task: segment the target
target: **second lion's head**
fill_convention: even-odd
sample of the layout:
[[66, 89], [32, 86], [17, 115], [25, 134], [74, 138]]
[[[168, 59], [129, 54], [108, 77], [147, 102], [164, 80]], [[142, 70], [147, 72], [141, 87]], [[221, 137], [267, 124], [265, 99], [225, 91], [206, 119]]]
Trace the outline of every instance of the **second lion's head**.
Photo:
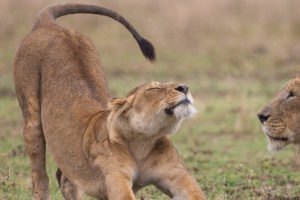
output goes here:
[[269, 150], [273, 151], [277, 151], [281, 149], [285, 146], [289, 144], [300, 144], [300, 82], [300, 78], [299, 76], [287, 82], [288, 83], [284, 88], [271, 103], [260, 110], [258, 116], [262, 124], [263, 130], [267, 137], [268, 141], [268, 146]]

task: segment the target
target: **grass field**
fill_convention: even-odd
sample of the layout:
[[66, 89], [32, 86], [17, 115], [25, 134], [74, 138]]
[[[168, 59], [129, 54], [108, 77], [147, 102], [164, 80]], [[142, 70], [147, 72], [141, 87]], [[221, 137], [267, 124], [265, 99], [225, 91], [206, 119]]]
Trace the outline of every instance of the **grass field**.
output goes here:
[[[179, 0], [167, 1], [144, 1], [132, 0], [98, 1], [85, 1], [113, 9], [122, 14], [148, 39], [152, 41], [157, 51], [157, 63], [149, 64], [142, 56], [135, 42], [121, 25], [105, 17], [85, 15], [68, 16], [58, 20], [60, 24], [73, 28], [88, 35], [98, 48], [107, 74], [111, 96], [116, 97], [124, 96], [134, 86], [153, 80], [160, 81], [172, 81], [186, 83], [195, 97], [198, 113], [194, 119], [185, 122], [179, 132], [172, 139], [190, 171], [194, 175], [209, 199], [272, 199], [277, 200], [300, 199], [300, 162], [294, 146], [289, 146], [279, 153], [271, 154], [266, 150], [266, 140], [256, 116], [258, 109], [270, 101], [284, 85], [288, 79], [294, 76], [300, 69], [300, 1], [294, 0], [252, 0], [226, 0], [222, 1], [192, 0], [185, 2]], [[44, 0], [40, 1], [30, 0], [1, 0], [0, 5], [0, 157], [0, 199], [32, 199], [31, 171], [22, 136], [22, 117], [14, 92], [12, 76], [12, 68], [13, 58], [21, 38], [30, 31], [35, 15], [43, 6], [55, 3], [72, 1]], [[62, 199], [55, 178], [56, 164], [48, 154], [47, 168], [50, 179], [52, 199]], [[153, 187], [148, 187], [138, 193], [138, 199], [169, 199]]]

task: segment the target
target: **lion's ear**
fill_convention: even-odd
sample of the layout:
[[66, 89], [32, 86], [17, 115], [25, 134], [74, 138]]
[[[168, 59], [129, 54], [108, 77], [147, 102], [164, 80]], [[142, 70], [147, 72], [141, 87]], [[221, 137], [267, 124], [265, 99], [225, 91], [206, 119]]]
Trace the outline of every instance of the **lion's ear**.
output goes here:
[[127, 98], [114, 98], [110, 100], [109, 100], [108, 104], [108, 108], [111, 110], [115, 111], [119, 109], [124, 105], [127, 103]]

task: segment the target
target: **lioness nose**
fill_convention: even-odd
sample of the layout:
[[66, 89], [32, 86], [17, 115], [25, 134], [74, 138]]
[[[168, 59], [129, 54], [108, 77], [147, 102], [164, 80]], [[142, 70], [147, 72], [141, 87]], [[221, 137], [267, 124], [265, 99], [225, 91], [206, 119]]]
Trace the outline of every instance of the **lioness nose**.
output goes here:
[[261, 123], [263, 123], [268, 120], [268, 118], [271, 116], [266, 114], [260, 113], [258, 113], [258, 117]]
[[186, 85], [180, 85], [178, 86], [174, 89], [185, 94], [189, 93], [188, 92], [188, 88], [189, 89]]

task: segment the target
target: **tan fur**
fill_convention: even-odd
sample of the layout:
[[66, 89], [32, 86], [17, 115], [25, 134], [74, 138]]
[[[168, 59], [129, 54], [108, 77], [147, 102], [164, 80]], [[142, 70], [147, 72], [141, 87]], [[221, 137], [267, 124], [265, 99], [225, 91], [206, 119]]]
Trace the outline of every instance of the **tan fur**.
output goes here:
[[[40, 14], [32, 32], [23, 40], [16, 55], [14, 66], [14, 76], [16, 92], [24, 118], [24, 138], [32, 169], [32, 176], [34, 199], [50, 199], [48, 179], [46, 171], [45, 150], [47, 145], [59, 168], [57, 175], [61, 190], [66, 199], [80, 199], [81, 191], [98, 199], [121, 200], [135, 199], [134, 193], [146, 185], [153, 184], [174, 199], [189, 199], [198, 200], [205, 199], [204, 195], [194, 179], [189, 175], [182, 161], [168, 137], [177, 131], [183, 119], [191, 116], [194, 112], [191, 94], [187, 91], [187, 87], [172, 83], [160, 83], [154, 82], [141, 85], [130, 92], [127, 97], [119, 99], [110, 99], [107, 89], [107, 85], [102, 66], [99, 60], [97, 50], [89, 39], [76, 31], [64, 28], [54, 23], [55, 17], [77, 12], [86, 5], [67, 5], [68, 12], [63, 11], [64, 6], [53, 7], [49, 10], [45, 10]], [[144, 49], [144, 42], [140, 47], [145, 54], [153, 57], [154, 53]], [[101, 12], [103, 8], [95, 8], [90, 6], [84, 12], [97, 10]], [[132, 33], [139, 43], [139, 38], [130, 26]], [[57, 13], [51, 17], [52, 9]], [[184, 87], [186, 92], [182, 92]]]
[[300, 83], [300, 76], [297, 77], [289, 81], [287, 85], [284, 88], [270, 104], [261, 109], [258, 115], [269, 116], [267, 120], [263, 123], [263, 129], [268, 139], [268, 147], [270, 151], [277, 151], [281, 149], [285, 146], [289, 144], [293, 144], [300, 145]]

